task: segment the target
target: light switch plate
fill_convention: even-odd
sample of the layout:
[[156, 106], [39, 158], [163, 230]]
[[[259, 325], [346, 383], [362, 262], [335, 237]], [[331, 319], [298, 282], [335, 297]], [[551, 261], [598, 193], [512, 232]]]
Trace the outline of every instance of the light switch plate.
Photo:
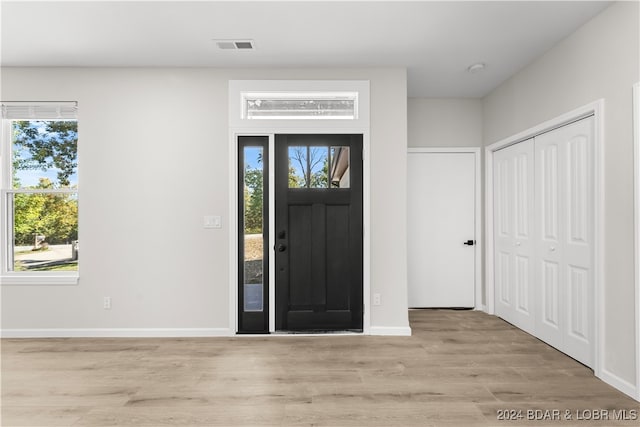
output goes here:
[[204, 228], [221, 228], [221, 217], [219, 216], [204, 216]]

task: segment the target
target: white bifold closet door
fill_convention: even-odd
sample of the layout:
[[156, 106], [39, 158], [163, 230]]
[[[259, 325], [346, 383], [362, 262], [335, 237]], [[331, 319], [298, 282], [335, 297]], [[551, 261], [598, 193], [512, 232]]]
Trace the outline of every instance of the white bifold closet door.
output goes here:
[[593, 118], [587, 118], [540, 135], [535, 138], [535, 195], [536, 237], [535, 241], [536, 265], [535, 274], [536, 290], [536, 333], [538, 337], [590, 367], [593, 362], [594, 289], [593, 256], [594, 205], [592, 200], [594, 182], [593, 153]]
[[494, 264], [496, 314], [522, 329], [534, 335], [588, 366], [593, 364], [594, 295], [593, 258], [594, 203], [593, 118], [589, 117], [494, 152]]
[[533, 237], [534, 221], [533, 217], [534, 197], [533, 138], [497, 151], [494, 155], [494, 201], [495, 286], [495, 307], [497, 315], [526, 331], [531, 333], [534, 325], [533, 306], [534, 299], [533, 288]]

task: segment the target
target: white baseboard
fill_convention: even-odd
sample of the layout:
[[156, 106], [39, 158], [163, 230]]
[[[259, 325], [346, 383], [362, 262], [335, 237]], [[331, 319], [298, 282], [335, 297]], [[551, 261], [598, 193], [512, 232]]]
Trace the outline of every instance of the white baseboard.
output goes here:
[[[224, 328], [91, 328], [69, 329], [56, 329], [48, 328], [46, 329], [1, 329], [0, 334], [1, 338], [97, 338], [138, 337], [142, 338], [149, 337], [185, 338], [190, 337], [220, 337], [237, 336], [230, 329]], [[411, 327], [393, 327], [375, 326], [370, 328], [369, 335], [388, 336], [411, 336]], [[290, 336], [301, 336], [298, 334], [294, 334]], [[262, 338], [269, 335], [261, 335]]]
[[598, 377], [603, 381], [634, 399], [640, 401], [640, 395], [637, 386], [604, 369], [602, 369]]
[[84, 338], [119, 337], [165, 337], [169, 338], [196, 337], [211, 337], [230, 336], [234, 335], [229, 329], [225, 328], [83, 328], [79, 329], [2, 329], [0, 332], [2, 338], [69, 338], [73, 337]]
[[369, 330], [369, 335], [390, 336], [411, 336], [411, 329], [409, 326], [405, 327], [397, 327], [375, 326], [371, 326]]

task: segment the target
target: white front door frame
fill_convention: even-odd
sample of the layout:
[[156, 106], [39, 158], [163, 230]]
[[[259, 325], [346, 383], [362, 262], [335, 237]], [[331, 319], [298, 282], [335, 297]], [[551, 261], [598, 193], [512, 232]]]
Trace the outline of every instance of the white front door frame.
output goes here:
[[604, 101], [602, 99], [581, 107], [490, 145], [485, 148], [485, 231], [486, 235], [485, 260], [486, 310], [489, 314], [495, 314], [494, 301], [495, 293], [494, 270], [494, 243], [493, 180], [493, 158], [494, 152], [502, 148], [518, 143], [559, 127], [589, 116], [594, 116], [594, 176], [595, 180], [594, 191], [594, 303], [594, 372], [596, 376], [617, 387], [615, 379], [606, 372], [603, 366], [604, 344], [603, 336], [604, 316], [604, 291], [603, 287], [604, 279], [604, 196]]
[[408, 154], [415, 153], [469, 153], [475, 155], [475, 189], [474, 194], [475, 218], [474, 222], [476, 246], [475, 247], [475, 263], [474, 267], [475, 287], [475, 310], [484, 310], [485, 308], [482, 298], [483, 295], [482, 290], [482, 232], [481, 209], [481, 151], [480, 147], [412, 147], [408, 149]]
[[[274, 154], [275, 134], [361, 134], [363, 138], [363, 320], [363, 334], [371, 334], [371, 306], [370, 302], [371, 270], [371, 223], [370, 219], [371, 199], [370, 120], [370, 82], [366, 80], [229, 80], [229, 87], [229, 212], [229, 246], [230, 250], [229, 279], [229, 331], [233, 336], [238, 330], [238, 241], [238, 193], [237, 189], [238, 165], [238, 136], [249, 135], [269, 136], [269, 183], [275, 182], [274, 167]], [[275, 119], [271, 120], [248, 120], [242, 113], [242, 94], [248, 92], [256, 93], [265, 92], [289, 92], [334, 92], [347, 91], [357, 93], [357, 113], [353, 120], [330, 119], [310, 120]], [[275, 257], [271, 255], [269, 269], [269, 332], [275, 332]], [[275, 186], [269, 185], [269, 213], [270, 223], [269, 248], [273, 250], [275, 239]]]
[[[237, 189], [238, 163], [238, 148], [237, 141], [239, 136], [269, 136], [269, 183], [275, 183], [274, 156], [276, 134], [359, 134], [363, 136], [363, 279], [363, 334], [370, 334], [371, 325], [370, 308], [370, 223], [370, 160], [368, 155], [370, 143], [369, 129], [351, 129], [326, 127], [297, 129], [270, 127], [265, 126], [265, 131], [260, 131], [255, 128], [244, 129], [240, 128], [230, 130], [230, 190], [231, 195], [229, 217], [230, 243], [230, 251], [229, 317], [230, 333], [235, 334], [238, 330], [238, 275], [237, 271], [238, 261], [238, 193]], [[275, 257], [273, 253], [269, 258], [269, 332], [275, 332]], [[268, 246], [272, 252], [275, 242], [275, 185], [269, 185], [269, 238]]]

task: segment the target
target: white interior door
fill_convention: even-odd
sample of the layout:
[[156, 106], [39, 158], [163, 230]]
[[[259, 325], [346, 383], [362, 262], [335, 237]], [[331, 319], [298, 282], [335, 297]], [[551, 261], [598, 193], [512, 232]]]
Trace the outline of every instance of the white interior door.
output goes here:
[[594, 183], [593, 168], [592, 138], [593, 118], [590, 117], [543, 134], [535, 138], [536, 164], [536, 209], [537, 227], [536, 250], [538, 266], [536, 270], [539, 287], [537, 298], [536, 333], [542, 339], [590, 367], [593, 361], [593, 321], [594, 315], [593, 280], [593, 187]]
[[408, 297], [409, 307], [419, 308], [432, 307], [467, 307], [471, 308], [475, 306], [475, 260], [477, 247], [475, 243], [475, 188], [476, 166], [475, 153], [411, 152], [408, 156]]
[[533, 139], [498, 150], [494, 155], [494, 238], [495, 252], [494, 256], [495, 266], [495, 306], [496, 314], [511, 323], [526, 331], [531, 332], [534, 324], [533, 307], [534, 302], [533, 283], [534, 270], [532, 237], [534, 222], [533, 218], [534, 192], [533, 180], [534, 176]]

